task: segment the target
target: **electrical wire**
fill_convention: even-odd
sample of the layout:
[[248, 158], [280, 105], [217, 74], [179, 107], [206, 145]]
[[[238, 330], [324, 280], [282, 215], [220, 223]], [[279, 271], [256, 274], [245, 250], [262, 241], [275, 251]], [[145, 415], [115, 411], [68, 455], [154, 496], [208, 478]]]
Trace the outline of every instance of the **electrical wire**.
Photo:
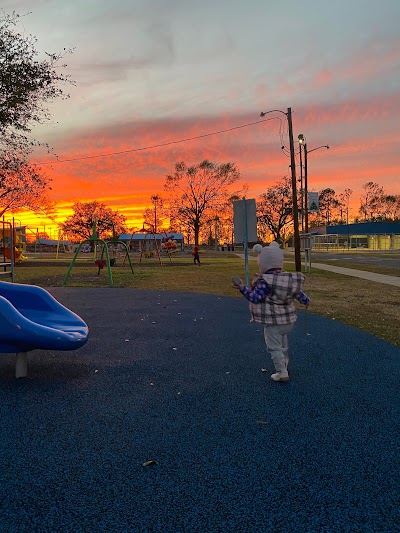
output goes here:
[[282, 141], [284, 134], [282, 130], [282, 120], [278, 117], [274, 117], [234, 127], [200, 135], [174, 141], [170, 141], [163, 143], [121, 151], [112, 152], [94, 155], [92, 156], [86, 156], [68, 159], [58, 159], [54, 161], [46, 161], [39, 163], [33, 163], [32, 166], [51, 165], [57, 163], [73, 162], [78, 161], [125, 154], [153, 149], [186, 142], [190, 141], [236, 130], [260, 124], [261, 123], [273, 120], [278, 120], [281, 122], [279, 134]]

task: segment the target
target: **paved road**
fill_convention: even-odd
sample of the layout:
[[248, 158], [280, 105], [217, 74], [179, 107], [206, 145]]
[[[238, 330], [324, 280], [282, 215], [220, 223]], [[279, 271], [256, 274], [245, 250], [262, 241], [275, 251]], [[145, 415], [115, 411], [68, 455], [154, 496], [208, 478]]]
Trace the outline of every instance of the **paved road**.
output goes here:
[[[368, 280], [373, 282], [386, 284], [400, 287], [400, 275], [398, 276], [385, 275], [351, 268], [340, 267], [334, 264], [328, 264], [312, 262], [312, 269], [317, 269], [329, 271], [344, 275]], [[256, 257], [253, 256], [249, 256], [249, 262], [255, 263]], [[321, 260], [327, 260], [328, 258], [326, 254], [321, 254]], [[244, 254], [236, 254], [243, 259], [244, 259]], [[317, 259], [313, 253], [312, 260]], [[249, 272], [249, 277], [251, 278], [253, 272]], [[286, 256], [285, 261], [288, 260]]]
[[352, 254], [340, 253], [336, 254], [330, 253], [319, 253], [312, 251], [312, 259], [324, 262], [328, 260], [331, 261], [340, 261], [357, 264], [373, 265], [397, 268], [400, 270], [400, 256], [394, 257], [389, 254], [380, 256], [359, 254]]

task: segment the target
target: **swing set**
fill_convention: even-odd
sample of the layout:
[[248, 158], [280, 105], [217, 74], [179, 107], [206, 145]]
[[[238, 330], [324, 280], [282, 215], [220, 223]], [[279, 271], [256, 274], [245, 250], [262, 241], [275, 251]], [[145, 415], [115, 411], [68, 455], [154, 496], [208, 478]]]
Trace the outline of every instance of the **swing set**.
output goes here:
[[[143, 223], [142, 233], [144, 233], [144, 238], [142, 243], [140, 256], [139, 263], [141, 263], [143, 258], [149, 258], [153, 256], [153, 250], [155, 250], [160, 266], [163, 266], [160, 250], [160, 247], [157, 240], [157, 235], [154, 231], [154, 228], [151, 224]], [[172, 262], [171, 253], [168, 247], [164, 250], [166, 251], [171, 262]], [[128, 246], [130, 249], [134, 235], [132, 233]], [[145, 229], [145, 224], [149, 227]], [[154, 243], [154, 247], [152, 248], [153, 243]]]
[[[132, 263], [129, 254], [128, 248], [125, 242], [119, 240], [116, 236], [114, 226], [113, 227], [113, 236], [112, 240], [107, 242], [98, 237], [98, 233], [96, 227], [97, 221], [95, 218], [93, 225], [91, 237], [83, 241], [79, 244], [63, 281], [63, 286], [66, 286], [69, 276], [77, 258], [84, 245], [88, 245], [92, 248], [94, 248], [95, 260], [95, 264], [98, 269], [98, 275], [100, 275], [100, 271], [105, 267], [107, 267], [109, 282], [109, 286], [113, 285], [111, 266], [114, 266], [116, 262], [114, 248], [119, 245], [122, 245], [125, 249], [125, 255], [122, 264], [123, 267], [126, 257], [128, 260], [132, 274], [134, 274]], [[109, 245], [113, 245], [113, 256], [110, 260]], [[101, 254], [98, 256], [98, 250], [101, 246]]]

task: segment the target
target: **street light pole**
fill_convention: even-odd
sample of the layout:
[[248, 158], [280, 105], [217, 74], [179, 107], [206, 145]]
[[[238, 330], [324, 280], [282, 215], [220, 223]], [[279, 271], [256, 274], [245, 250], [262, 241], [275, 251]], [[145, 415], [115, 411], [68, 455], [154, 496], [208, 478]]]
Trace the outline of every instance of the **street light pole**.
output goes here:
[[295, 155], [293, 137], [292, 117], [291, 108], [287, 108], [287, 113], [280, 110], [273, 110], [265, 112], [261, 112], [260, 116], [263, 117], [268, 113], [278, 112], [287, 115], [290, 148], [291, 168], [292, 194], [293, 211], [294, 239], [295, 265], [296, 272], [301, 272], [301, 262], [300, 243], [299, 224], [298, 215], [297, 192], [296, 174]]
[[305, 207], [304, 220], [305, 228], [305, 232], [307, 235], [309, 231], [308, 212], [308, 162], [307, 155], [308, 157], [307, 147], [307, 143], [305, 143], [304, 146], [304, 195], [305, 201], [304, 199]]
[[296, 172], [295, 155], [293, 137], [293, 130], [292, 123], [291, 108], [287, 108], [287, 113], [289, 136], [290, 147], [291, 165], [292, 187], [293, 216], [294, 230], [294, 237], [295, 259], [295, 268], [297, 272], [301, 272], [301, 265], [300, 240], [298, 214], [297, 195]]
[[307, 148], [307, 143], [305, 142], [303, 146], [304, 150], [304, 185], [305, 207], [305, 233], [309, 233], [308, 216], [308, 154], [319, 149], [324, 148], [329, 149], [329, 145], [324, 145], [320, 146], [308, 151]]
[[158, 195], [153, 195], [151, 198], [152, 202], [153, 200], [154, 208], [154, 232], [156, 235], [157, 231], [157, 206], [159, 199], [160, 199]]
[[303, 171], [302, 152], [302, 148], [301, 150], [302, 145], [300, 144], [300, 193], [301, 205], [300, 203], [301, 215], [301, 230], [304, 231], [304, 198], [303, 179]]

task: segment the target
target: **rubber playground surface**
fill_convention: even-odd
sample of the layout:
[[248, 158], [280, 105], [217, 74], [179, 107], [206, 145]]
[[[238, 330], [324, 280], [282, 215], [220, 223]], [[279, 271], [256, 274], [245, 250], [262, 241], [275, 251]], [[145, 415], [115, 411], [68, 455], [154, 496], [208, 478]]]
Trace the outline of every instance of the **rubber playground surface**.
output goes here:
[[250, 322], [246, 300], [212, 295], [105, 288], [52, 288], [49, 292], [88, 322], [90, 333], [89, 343], [76, 352], [31, 351], [27, 379], [14, 379], [14, 356], [1, 353], [0, 362], [1, 447], [0, 532], [306, 532], [400, 532], [399, 445], [400, 423], [400, 349], [374, 337], [333, 320], [302, 312], [290, 337], [291, 358], [289, 383], [272, 383], [268, 377], [273, 370], [260, 327]]

